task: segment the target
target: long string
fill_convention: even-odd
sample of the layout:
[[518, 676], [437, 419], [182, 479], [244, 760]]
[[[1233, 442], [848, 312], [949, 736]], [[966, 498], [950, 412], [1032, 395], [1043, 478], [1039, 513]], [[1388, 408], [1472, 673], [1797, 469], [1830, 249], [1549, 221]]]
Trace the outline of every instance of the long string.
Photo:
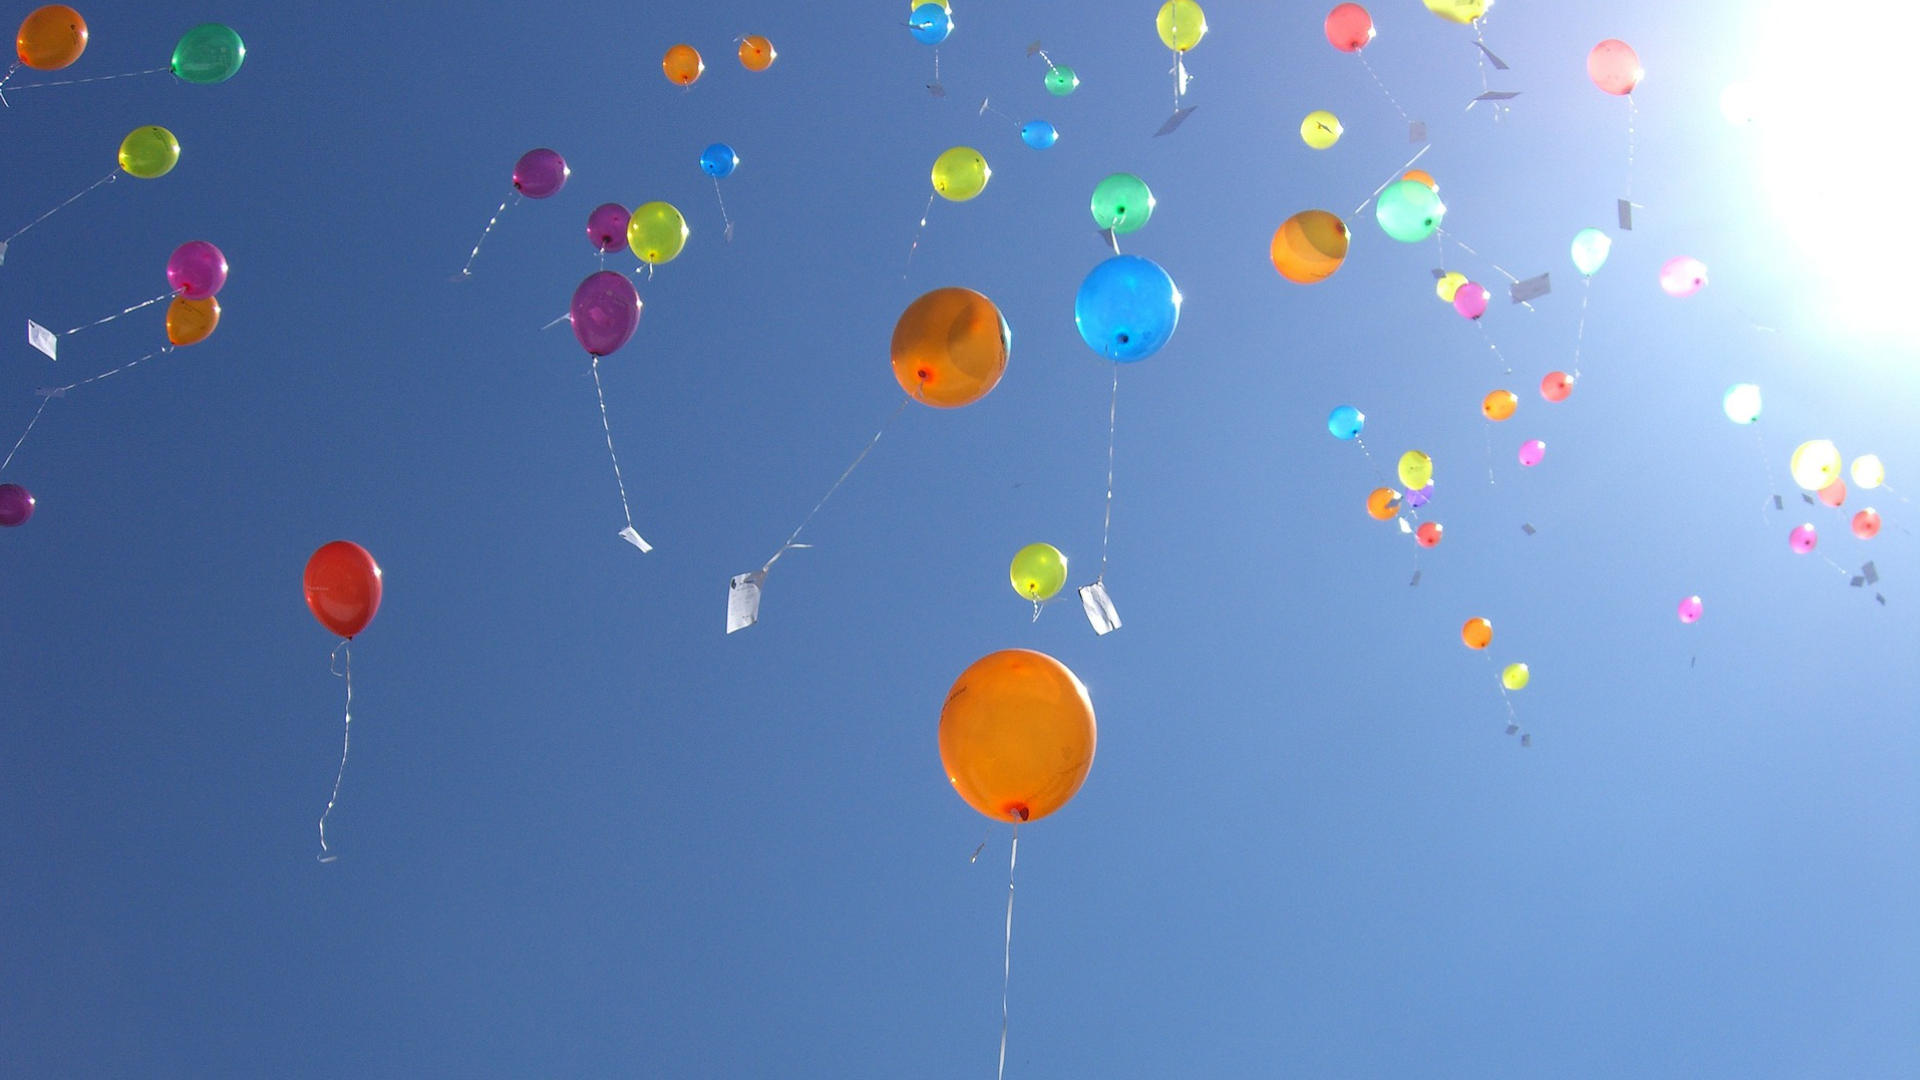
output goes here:
[[1491, 352], [1504, 369], [1503, 374], [1511, 375], [1513, 370], [1510, 364], [1506, 361], [1481, 320], [1473, 319], [1474, 324], [1478, 329]]
[[21, 84], [12, 87], [13, 90], [73, 85], [142, 76], [171, 71], [171, 66], [163, 66], [150, 69], [113, 75], [95, 76], [83, 78]]
[[1591, 276], [1583, 276], [1583, 288], [1577, 324], [1575, 345], [1571, 375], [1577, 383], [1581, 374], [1581, 357], [1584, 339], [1584, 330], [1590, 298]]
[[1108, 566], [1108, 554], [1113, 503], [1115, 438], [1117, 413], [1118, 363], [1113, 365], [1113, 379], [1109, 418], [1109, 436], [1105, 517], [1103, 522], [1102, 555], [1100, 569], [1095, 581], [1104, 581], [1104, 573]]
[[911, 261], [916, 251], [931, 212], [937, 194], [929, 196], [911, 245], [903, 271], [902, 278], [906, 279], [911, 266]]
[[126, 308], [119, 312], [65, 331], [63, 336], [70, 336], [88, 328], [110, 322], [133, 312], [170, 299], [175, 295], [171, 291]]
[[621, 471], [614, 448], [603, 390], [598, 370], [599, 357], [595, 355], [592, 359], [592, 372], [607, 444], [615, 475], [623, 510], [628, 528], [633, 529], [633, 523]]
[[866, 445], [790, 534], [786, 540], [761, 569], [762, 574], [768, 571], [780, 557], [789, 550], [809, 546], [795, 543], [804, 529], [864, 460], [881, 438], [887, 427], [899, 416], [911, 399], [903, 398], [901, 402], [876, 431]]
[[1402, 121], [1411, 124], [1411, 118], [1365, 58], [1363, 51], [1354, 53], [1377, 87], [1399, 114]]
[[1450, 240], [1458, 247], [1474, 257], [1484, 261], [1497, 272], [1507, 279], [1509, 283], [1517, 284], [1519, 279], [1503, 267], [1484, 256], [1476, 250], [1443, 229], [1436, 228], [1435, 234], [1445, 240]]
[[459, 274], [455, 276], [455, 280], [463, 280], [471, 277], [471, 268], [475, 261], [485, 240], [507, 207], [517, 196], [517, 192], [507, 196], [493, 214], [473, 248], [465, 265]]
[[167, 345], [110, 370], [90, 376], [65, 386], [45, 389], [39, 392], [52, 396], [60, 396], [71, 390], [87, 384], [102, 380], [128, 370], [146, 361], [173, 351], [175, 346]]
[[[330, 657], [330, 670], [335, 676], [344, 678], [346, 686], [346, 699], [343, 728], [343, 750], [332, 791], [325, 809], [319, 819], [318, 828], [322, 852], [317, 857], [318, 861], [325, 863], [334, 861], [337, 857], [328, 847], [326, 836], [327, 819], [336, 804], [350, 748], [351, 708], [352, 696], [350, 639], [342, 639]], [[344, 652], [344, 669], [336, 665]]]
[[24, 430], [4, 460], [0, 460], [0, 472], [4, 472], [5, 468], [9, 465], [32, 429], [54, 396], [49, 394], [42, 398], [41, 404]]
[[0, 239], [0, 247], [9, 244], [18, 237], [91, 191], [115, 180], [121, 174], [115, 170], [36, 218], [10, 235]]
[[1635, 132], [1637, 113], [1637, 107], [1630, 92], [1627, 99], [1629, 109], [1627, 139], [1628, 145], [1626, 187], [1625, 196], [1630, 202], [1632, 195], [1632, 190], [1636, 137]]
[[1495, 685], [1499, 688], [1509, 719], [1506, 733], [1510, 735], [1520, 734], [1523, 746], [1531, 746], [1530, 735], [1521, 731], [1517, 715], [1510, 694], [1493, 659], [1492, 655], [1483, 649], [1481, 651], [1495, 677]]
[[717, 177], [709, 177], [712, 181], [723, 220], [724, 226], [723, 234], [725, 242], [731, 243], [733, 232], [733, 225], [725, 207], [723, 198]]
[[1006, 911], [1005, 950], [1003, 961], [1003, 982], [1002, 1025], [999, 1054], [998, 1080], [1004, 1080], [1004, 1071], [1009, 1015], [1010, 969], [1011, 953], [1011, 935], [1014, 895], [1014, 872], [1017, 865], [1018, 831], [1018, 821], [1013, 830], [1009, 870], [1008, 902]]

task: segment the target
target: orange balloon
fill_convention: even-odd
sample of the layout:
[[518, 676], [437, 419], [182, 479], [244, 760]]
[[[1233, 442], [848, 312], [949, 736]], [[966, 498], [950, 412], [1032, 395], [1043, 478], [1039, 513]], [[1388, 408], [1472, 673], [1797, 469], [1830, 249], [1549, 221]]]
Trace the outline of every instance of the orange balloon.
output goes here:
[[1404, 173], [1401, 179], [1418, 181], [1437, 193], [1437, 182], [1432, 175], [1423, 170], [1417, 169], [1411, 169]]
[[1382, 487], [1373, 490], [1369, 495], [1367, 501], [1367, 510], [1370, 516], [1377, 520], [1384, 521], [1392, 519], [1397, 515], [1401, 501], [1401, 494], [1389, 488]]
[[953, 409], [976, 402], [994, 388], [1005, 372], [1010, 346], [1010, 331], [998, 308], [987, 297], [968, 289], [952, 286], [927, 293], [908, 306], [895, 326], [891, 342], [891, 361], [896, 379], [909, 396], [926, 405]]
[[221, 311], [217, 298], [210, 296], [202, 299], [174, 298], [169, 305], [166, 318], [166, 330], [170, 343], [176, 346], [192, 345], [206, 339], [216, 329], [220, 319]]
[[758, 35], [749, 35], [741, 39], [738, 50], [738, 55], [743, 67], [752, 72], [763, 72], [771, 66], [777, 57], [777, 52], [768, 38]]
[[991, 653], [969, 666], [955, 682], [940, 713], [939, 744], [943, 767], [958, 794], [978, 812], [1000, 821], [1017, 822], [1037, 820], [1059, 809], [1080, 789], [1094, 758], [1097, 732], [1094, 713], [1086, 688], [1067, 667], [1046, 654], [1020, 648]]
[[20, 26], [16, 43], [21, 64], [39, 70], [58, 70], [71, 65], [82, 55], [88, 43], [88, 27], [80, 14], [70, 6], [54, 4], [41, 7], [29, 14]]
[[663, 70], [668, 80], [683, 87], [689, 86], [699, 78], [704, 70], [704, 63], [698, 51], [688, 44], [675, 44], [665, 54], [662, 61]]
[[1303, 284], [1317, 283], [1332, 275], [1342, 264], [1348, 252], [1349, 234], [1344, 221], [1325, 210], [1306, 210], [1291, 216], [1275, 231], [1270, 248], [1270, 258], [1277, 271], [1288, 280]]
[[1486, 648], [1492, 640], [1492, 626], [1490, 621], [1483, 617], [1475, 617], [1467, 620], [1462, 626], [1461, 635], [1464, 644], [1470, 649], [1479, 650]]
[[1503, 421], [1511, 417], [1517, 408], [1518, 398], [1513, 392], [1503, 389], [1489, 392], [1483, 400], [1481, 408], [1484, 416], [1491, 421]]

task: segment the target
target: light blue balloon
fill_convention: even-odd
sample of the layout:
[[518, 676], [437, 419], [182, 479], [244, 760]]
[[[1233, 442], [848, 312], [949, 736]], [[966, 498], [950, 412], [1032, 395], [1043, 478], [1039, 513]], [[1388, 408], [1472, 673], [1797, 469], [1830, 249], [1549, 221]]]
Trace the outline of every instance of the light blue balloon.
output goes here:
[[1342, 405], [1333, 409], [1328, 418], [1327, 425], [1332, 435], [1341, 440], [1352, 440], [1360, 434], [1364, 427], [1365, 417], [1361, 411], [1350, 405]]
[[1577, 233], [1571, 244], [1571, 257], [1577, 269], [1585, 276], [1590, 277], [1602, 267], [1610, 254], [1611, 238], [1598, 228], [1586, 228]]
[[717, 179], [729, 176], [739, 164], [739, 159], [732, 147], [724, 143], [715, 143], [708, 146], [700, 155], [700, 166], [703, 172]]
[[1057, 129], [1050, 123], [1043, 120], [1032, 120], [1023, 125], [1021, 129], [1021, 137], [1026, 144], [1035, 149], [1046, 149], [1054, 145], [1058, 137]]
[[953, 27], [953, 21], [948, 10], [937, 3], [925, 3], [914, 8], [910, 16], [909, 27], [914, 38], [921, 43], [929, 45], [938, 45], [948, 37]]
[[1115, 361], [1132, 362], [1151, 356], [1167, 343], [1176, 327], [1183, 297], [1169, 275], [1153, 261], [1136, 255], [1118, 255], [1101, 262], [1085, 277], [1075, 300], [1075, 323], [1084, 341], [1099, 354]]

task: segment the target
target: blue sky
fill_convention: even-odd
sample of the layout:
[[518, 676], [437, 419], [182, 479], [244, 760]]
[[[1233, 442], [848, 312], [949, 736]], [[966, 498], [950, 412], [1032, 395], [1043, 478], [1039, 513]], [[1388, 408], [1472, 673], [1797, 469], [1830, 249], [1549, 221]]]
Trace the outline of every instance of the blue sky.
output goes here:
[[[944, 100], [897, 4], [476, 6], [470, 15], [348, 3], [317, 8], [84, 6], [94, 40], [70, 78], [157, 67], [195, 21], [235, 25], [250, 55], [231, 83], [199, 88], [156, 76], [7, 94], [6, 230], [105, 174], [127, 129], [160, 122], [185, 148], [171, 176], [107, 184], [16, 240], [0, 270], [0, 317], [65, 329], [159, 293], [174, 245], [211, 239], [233, 264], [213, 338], [52, 404], [1, 479], [35, 490], [36, 518], [0, 537], [0, 1057], [14, 1076], [986, 1076], [995, 1064], [1007, 840], [951, 793], [934, 742], [940, 701], [966, 664], [1000, 647], [1047, 650], [1088, 683], [1101, 726], [1098, 759], [1074, 802], [1021, 834], [1008, 1076], [1894, 1076], [1912, 1071], [1919, 989], [1912, 503], [1915, 336], [1851, 303], [1901, 265], [1828, 262], [1807, 236], [1878, 233], [1873, 159], [1720, 116], [1721, 88], [1767, 71], [1787, 7], [1502, 0], [1484, 32], [1519, 97], [1498, 121], [1484, 109], [1473, 35], [1404, 0], [1376, 3], [1372, 69], [1429, 132], [1451, 242], [1399, 245], [1360, 214], [1346, 266], [1320, 286], [1290, 285], [1266, 261], [1272, 230], [1298, 209], [1351, 211], [1416, 149], [1365, 69], [1324, 42], [1320, 6], [1210, 4], [1181, 129], [1156, 140], [1172, 89], [1150, 2], [1097, 7], [976, 1], [938, 52]], [[1126, 626], [1099, 639], [1068, 599], [1032, 623], [1005, 565], [1029, 541], [1061, 546], [1079, 584], [1099, 565], [1110, 370], [1073, 331], [1073, 291], [1105, 252], [1086, 209], [1094, 183], [1121, 169], [1148, 179], [1159, 207], [1124, 247], [1164, 265], [1187, 299], [1171, 344], [1120, 373], [1110, 587]], [[726, 579], [761, 565], [899, 403], [886, 341], [907, 303], [946, 284], [995, 298], [1014, 332], [1006, 380], [966, 410], [907, 409], [768, 579], [760, 626], [723, 635]], [[582, 230], [594, 205], [675, 202], [693, 228], [685, 254], [637, 283], [646, 308], [634, 340], [601, 367], [644, 556], [627, 546], [585, 358], [555, 317], [598, 262]], [[341, 858], [318, 865], [314, 826], [338, 762], [341, 688], [299, 589], [306, 556], [336, 537], [363, 543], [386, 570], [385, 605], [355, 646], [355, 747], [329, 831]], [[1445, 542], [1426, 553], [1361, 510], [1375, 471], [1323, 424], [1337, 403], [1363, 408], [1374, 462], [1430, 451]], [[0, 431], [25, 427], [37, 387], [111, 368], [161, 340], [157, 306], [73, 338], [55, 365], [17, 341], [0, 360]], [[1840, 511], [1802, 505], [1785, 472], [1793, 445], [1820, 436], [1889, 463], [1879, 539], [1854, 541]], [[463, 285], [448, 282], [503, 194], [516, 156], [544, 144], [574, 169], [560, 195], [510, 207]], [[1632, 42], [1648, 69], [1632, 123], [1633, 232], [1610, 228], [1628, 180], [1628, 106], [1587, 82], [1585, 52], [1607, 36]], [[1539, 376], [1571, 364], [1580, 289], [1566, 246], [1588, 224], [1617, 233], [1611, 261], [1592, 281], [1579, 387], [1562, 405], [1538, 398]], [[995, 170], [978, 200], [936, 206], [902, 279], [937, 153], [975, 145]], [[1440, 265], [1497, 287], [1482, 334], [1431, 296]], [[1868, 131], [1905, 122], [1841, 72], [1813, 81]], [[736, 147], [729, 245], [698, 153], [714, 140]], [[1512, 700], [1535, 745], [1518, 748], [1488, 660], [1529, 662], [1534, 683]], [[1704, 259], [1713, 283], [1685, 302], [1659, 292], [1658, 266], [1678, 253]], [[658, 56], [682, 40], [707, 54], [707, 74], [687, 92], [661, 78]], [[1757, 432], [1722, 418], [1720, 392], [1745, 380], [1768, 395]], [[1503, 303], [1495, 265], [1555, 282], [1532, 312]], [[1341, 116], [1343, 141], [1317, 154], [1296, 133], [1310, 108]], [[1084, 80], [1073, 97], [1047, 97], [1034, 39]], [[732, 59], [738, 34], [770, 36], [780, 60], [757, 76]], [[1520, 394], [1517, 417], [1488, 431], [1477, 402], [1499, 385]], [[1824, 560], [1877, 563], [1884, 607]], [[1016, 122], [1043, 117], [1062, 132], [1050, 151], [1023, 146]], [[1458, 644], [1469, 615], [1495, 622], [1487, 660]], [[1822, 529], [1814, 556], [1786, 549], [1801, 520]], [[1549, 444], [1540, 468], [1513, 463], [1526, 437]], [[1673, 605], [1697, 592], [1707, 617], [1682, 627]]]

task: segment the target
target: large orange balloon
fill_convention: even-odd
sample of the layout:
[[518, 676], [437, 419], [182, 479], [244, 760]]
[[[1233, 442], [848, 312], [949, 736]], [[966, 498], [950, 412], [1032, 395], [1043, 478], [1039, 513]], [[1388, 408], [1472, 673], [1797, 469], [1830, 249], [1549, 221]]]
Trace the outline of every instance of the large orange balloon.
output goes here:
[[689, 86], [699, 78], [704, 70], [704, 62], [699, 52], [690, 45], [676, 44], [665, 53], [662, 62], [663, 70], [669, 81], [681, 86]]
[[1397, 516], [1401, 501], [1401, 494], [1389, 488], [1382, 487], [1373, 490], [1369, 495], [1367, 501], [1367, 509], [1370, 516], [1377, 520], [1386, 521]]
[[170, 343], [176, 346], [192, 345], [206, 339], [216, 329], [222, 312], [217, 298], [211, 296], [199, 299], [190, 299], [178, 295], [169, 304], [166, 319], [166, 330]]
[[969, 805], [990, 818], [1011, 822], [1035, 821], [1059, 809], [1080, 789], [1095, 754], [1096, 720], [1086, 688], [1067, 667], [1046, 654], [1021, 648], [992, 653], [969, 666], [956, 680], [940, 713], [939, 740], [941, 759], [951, 784]]
[[896, 379], [909, 396], [929, 406], [955, 408], [975, 402], [992, 390], [1005, 372], [1010, 346], [1010, 331], [998, 308], [987, 297], [966, 288], [952, 287], [931, 291], [910, 304], [898, 320], [891, 340], [891, 360]]
[[71, 65], [82, 55], [88, 43], [88, 30], [85, 20], [70, 6], [54, 4], [41, 7], [29, 14], [20, 26], [16, 41], [18, 57], [25, 66], [40, 70], [58, 70]]
[[331, 632], [350, 639], [365, 629], [378, 611], [382, 594], [382, 572], [370, 553], [351, 541], [339, 540], [322, 545], [310, 558], [303, 575], [305, 598], [316, 619]]
[[1486, 648], [1492, 640], [1492, 626], [1490, 620], [1483, 617], [1475, 617], [1467, 620], [1462, 626], [1461, 635], [1464, 644], [1470, 649], [1479, 650]]
[[760, 35], [749, 35], [741, 38], [738, 49], [738, 55], [743, 67], [752, 72], [762, 72], [768, 69], [777, 57], [777, 51], [768, 38]]
[[1344, 221], [1325, 210], [1305, 210], [1287, 219], [1274, 234], [1270, 248], [1270, 258], [1277, 271], [1290, 281], [1305, 284], [1317, 283], [1332, 275], [1342, 264], [1348, 252], [1349, 234]]

